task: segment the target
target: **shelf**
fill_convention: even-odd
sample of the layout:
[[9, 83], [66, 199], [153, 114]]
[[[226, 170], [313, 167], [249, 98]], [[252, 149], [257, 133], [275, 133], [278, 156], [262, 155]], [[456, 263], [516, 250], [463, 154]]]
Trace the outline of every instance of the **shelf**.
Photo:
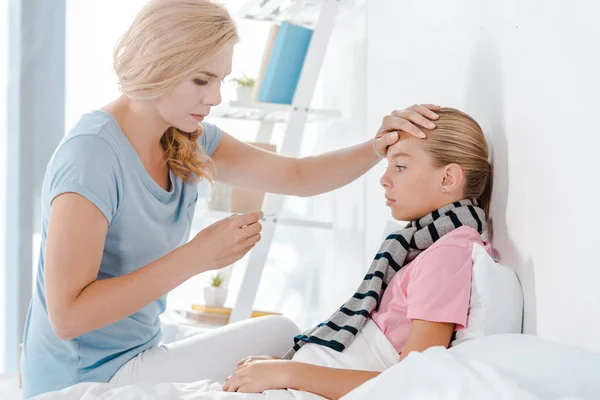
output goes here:
[[[284, 20], [295, 24], [312, 28], [318, 19], [322, 4], [326, 0], [247, 0], [232, 13], [237, 18], [261, 21], [270, 21], [279, 23]], [[338, 0], [340, 7], [340, 11], [338, 14], [338, 19], [342, 19], [349, 11], [357, 6], [362, 0]]]
[[[329, 229], [333, 229], [333, 223], [329, 222], [314, 221], [310, 220], [287, 218], [279, 218], [274, 222], [277, 224], [292, 226], [307, 227], [314, 228]], [[201, 216], [205, 218], [216, 219], [223, 219], [229, 217], [235, 213], [223, 211], [205, 210]], [[271, 216], [270, 219], [274, 219]]]
[[[294, 106], [283, 104], [255, 102], [230, 101], [213, 108], [211, 112], [211, 117], [271, 122], [287, 122], [291, 113], [295, 110]], [[314, 122], [332, 120], [340, 118], [342, 114], [340, 110], [314, 109], [310, 108], [306, 110], [307, 112], [307, 122]]]

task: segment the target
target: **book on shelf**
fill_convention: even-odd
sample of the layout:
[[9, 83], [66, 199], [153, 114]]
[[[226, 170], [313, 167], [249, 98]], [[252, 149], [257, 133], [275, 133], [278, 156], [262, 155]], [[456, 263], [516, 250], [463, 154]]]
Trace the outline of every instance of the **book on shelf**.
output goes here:
[[253, 90], [251, 97], [251, 102], [256, 102], [258, 98], [259, 91], [264, 77], [265, 71], [267, 67], [279, 28], [278, 24], [275, 23], [271, 26], [268, 37], [263, 54], [259, 71]]
[[[228, 320], [231, 313], [232, 309], [228, 307], [219, 307], [202, 305], [192, 304], [192, 310], [198, 313], [206, 315], [210, 315], [212, 317], [223, 318], [226, 320]], [[264, 311], [254, 310], [252, 312], [252, 318], [273, 315], [281, 315], [280, 313]]]
[[[263, 56], [264, 69], [259, 76], [260, 84], [256, 84], [258, 93], [256, 99], [261, 102], [284, 104], [291, 104], [297, 87], [313, 33], [311, 29], [286, 22], [282, 22], [278, 29], [272, 29]], [[275, 38], [270, 49], [273, 35]]]

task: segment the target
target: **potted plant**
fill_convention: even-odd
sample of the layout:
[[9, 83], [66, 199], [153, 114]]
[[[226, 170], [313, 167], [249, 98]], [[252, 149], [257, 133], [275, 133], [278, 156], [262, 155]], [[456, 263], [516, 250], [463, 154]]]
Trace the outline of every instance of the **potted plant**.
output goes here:
[[235, 78], [231, 80], [237, 84], [237, 100], [241, 102], [250, 102], [252, 95], [253, 88], [255, 84], [255, 79], [248, 77], [245, 75], [240, 78]]
[[225, 275], [221, 270], [211, 277], [210, 285], [204, 287], [204, 296], [205, 302], [207, 306], [223, 307], [226, 299], [228, 290], [225, 284]]

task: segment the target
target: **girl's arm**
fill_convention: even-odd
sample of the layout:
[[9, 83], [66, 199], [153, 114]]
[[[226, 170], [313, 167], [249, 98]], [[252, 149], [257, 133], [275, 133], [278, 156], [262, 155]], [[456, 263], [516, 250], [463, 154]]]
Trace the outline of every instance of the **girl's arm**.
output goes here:
[[[314, 393], [330, 399], [337, 399], [345, 395], [368, 380], [378, 376], [379, 372], [352, 370], [329, 368], [300, 363], [295, 363], [292, 368], [290, 388]], [[432, 346], [443, 346], [447, 348], [450, 342], [454, 328], [454, 324], [433, 322], [420, 320], [413, 320], [408, 338], [402, 352], [400, 360], [404, 359], [410, 352], [415, 351], [421, 352]]]
[[[311, 392], [330, 399], [339, 399], [365, 382], [379, 375], [379, 372], [330, 368], [292, 361], [276, 361], [258, 361], [243, 365], [227, 380], [224, 389], [228, 391], [253, 392], [261, 392], [265, 390], [287, 388]], [[454, 328], [454, 323], [433, 322], [420, 320], [413, 320], [410, 332], [402, 353], [401, 360], [405, 358], [411, 351], [423, 351], [432, 346], [441, 346], [448, 347]]]

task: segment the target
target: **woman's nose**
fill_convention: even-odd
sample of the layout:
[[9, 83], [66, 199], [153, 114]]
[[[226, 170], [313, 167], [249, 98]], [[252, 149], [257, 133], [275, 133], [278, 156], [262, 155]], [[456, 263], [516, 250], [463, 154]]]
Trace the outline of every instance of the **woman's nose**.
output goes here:
[[222, 99], [221, 96], [220, 85], [215, 85], [207, 94], [204, 100], [204, 104], [211, 106], [216, 106], [220, 104]]

